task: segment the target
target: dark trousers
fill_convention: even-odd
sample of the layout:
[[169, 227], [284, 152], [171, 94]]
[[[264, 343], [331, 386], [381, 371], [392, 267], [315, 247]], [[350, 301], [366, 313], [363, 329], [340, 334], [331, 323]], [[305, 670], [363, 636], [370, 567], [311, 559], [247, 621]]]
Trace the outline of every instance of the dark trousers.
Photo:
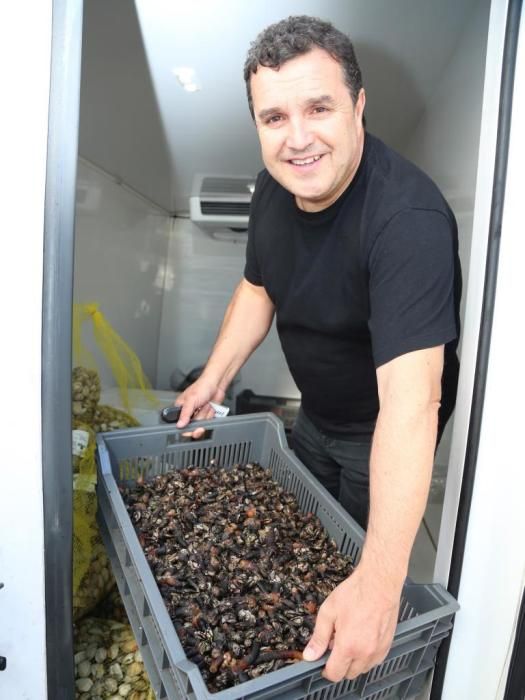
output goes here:
[[[340, 503], [361, 527], [366, 530], [369, 510], [369, 464], [372, 436], [359, 442], [330, 436], [317, 429], [300, 408], [292, 433], [292, 446], [298, 458], [318, 480]], [[445, 425], [454, 407], [453, 402], [446, 414], [440, 412], [436, 450], [442, 436]]]
[[318, 430], [300, 409], [292, 434], [292, 446], [298, 458], [318, 480], [341, 504], [364, 530], [367, 526], [369, 506], [369, 461], [372, 435], [368, 440], [357, 442], [347, 439], [342, 439], [329, 436]]

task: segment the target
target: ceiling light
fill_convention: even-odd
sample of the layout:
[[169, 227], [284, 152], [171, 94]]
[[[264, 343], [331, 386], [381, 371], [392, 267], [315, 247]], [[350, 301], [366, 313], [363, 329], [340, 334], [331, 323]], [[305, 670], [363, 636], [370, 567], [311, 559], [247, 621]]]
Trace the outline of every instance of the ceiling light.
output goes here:
[[178, 67], [171, 70], [177, 78], [179, 82], [182, 86], [193, 83], [195, 77], [195, 73], [194, 69], [187, 67]]
[[177, 67], [172, 69], [173, 74], [175, 75], [180, 85], [188, 92], [195, 92], [200, 90], [201, 86], [194, 69], [190, 67]]

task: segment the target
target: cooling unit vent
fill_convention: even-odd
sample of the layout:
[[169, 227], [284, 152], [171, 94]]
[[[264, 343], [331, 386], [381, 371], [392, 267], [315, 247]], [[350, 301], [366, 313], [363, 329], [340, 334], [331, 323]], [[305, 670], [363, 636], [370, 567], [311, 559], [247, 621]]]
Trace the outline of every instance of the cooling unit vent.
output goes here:
[[247, 216], [249, 215], [250, 203], [236, 202], [222, 202], [206, 200], [201, 200], [201, 212], [205, 215], [224, 215]]

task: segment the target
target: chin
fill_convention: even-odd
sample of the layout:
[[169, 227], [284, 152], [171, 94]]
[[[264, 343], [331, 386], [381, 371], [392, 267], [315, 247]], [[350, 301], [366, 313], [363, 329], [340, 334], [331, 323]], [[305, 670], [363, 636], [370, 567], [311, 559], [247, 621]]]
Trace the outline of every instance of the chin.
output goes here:
[[328, 188], [322, 186], [320, 183], [308, 182], [294, 178], [287, 178], [286, 181], [280, 180], [287, 183], [284, 186], [292, 192], [296, 196], [315, 199], [318, 198], [323, 198]]
[[318, 183], [307, 183], [279, 169], [272, 170], [268, 168], [269, 172], [276, 181], [293, 195], [298, 198], [308, 200], [314, 202], [317, 200], [323, 200], [327, 194], [327, 188]]
[[297, 198], [313, 202], [324, 201], [327, 196], [327, 192], [322, 190], [314, 190], [316, 191], [308, 190], [302, 190], [299, 188], [295, 188], [292, 192]]

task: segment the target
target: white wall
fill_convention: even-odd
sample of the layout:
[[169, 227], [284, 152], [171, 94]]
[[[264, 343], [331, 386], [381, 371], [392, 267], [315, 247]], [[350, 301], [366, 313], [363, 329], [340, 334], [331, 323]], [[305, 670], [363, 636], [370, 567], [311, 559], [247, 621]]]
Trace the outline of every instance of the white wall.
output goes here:
[[[167, 276], [162, 315], [157, 380], [158, 388], [168, 389], [170, 385], [170, 375], [176, 368], [186, 374], [194, 368], [205, 363], [213, 345], [223, 316], [232, 293], [243, 275], [245, 251], [245, 242], [218, 241], [202, 231], [189, 220], [179, 218], [174, 220], [170, 241], [167, 263]], [[257, 393], [275, 396], [298, 397], [298, 391], [290, 375], [274, 327], [263, 344], [242, 369], [234, 389], [235, 393], [248, 388]]]
[[[2, 128], [0, 132], [0, 148], [2, 155], [1, 182], [4, 250], [0, 292], [3, 301], [2, 388], [5, 397], [1, 411], [2, 481], [0, 492], [0, 608], [0, 655], [7, 659], [6, 669], [0, 673], [0, 698], [47, 700], [47, 680], [42, 445], [42, 305], [44, 218], [50, 89], [53, 8], [51, 3], [33, 2], [12, 5], [0, 4], [0, 58], [2, 66], [9, 66], [2, 78]], [[64, 7], [57, 11], [61, 27]]]
[[[78, 167], [75, 248], [74, 301], [83, 303], [95, 301], [114, 328], [139, 356], [146, 374], [153, 384], [156, 378], [158, 346], [168, 244], [168, 236], [171, 219], [161, 210], [149, 204], [146, 200], [121, 186], [97, 168], [81, 160]], [[115, 382], [106, 364], [101, 361], [100, 370], [104, 386], [114, 386]], [[89, 332], [85, 328], [84, 337], [92, 349]]]
[[[465, 26], [465, 30], [440, 79], [436, 84], [433, 98], [426, 108], [413, 132], [402, 149], [403, 154], [430, 175], [440, 188], [456, 215], [459, 233], [459, 250], [463, 275], [463, 293], [460, 318], [464, 317], [465, 302], [470, 254], [481, 120], [485, 52], [486, 48], [489, 8], [489, 0], [479, 0]], [[436, 463], [443, 466], [447, 464], [452, 430], [452, 420], [446, 430], [436, 458]]]

